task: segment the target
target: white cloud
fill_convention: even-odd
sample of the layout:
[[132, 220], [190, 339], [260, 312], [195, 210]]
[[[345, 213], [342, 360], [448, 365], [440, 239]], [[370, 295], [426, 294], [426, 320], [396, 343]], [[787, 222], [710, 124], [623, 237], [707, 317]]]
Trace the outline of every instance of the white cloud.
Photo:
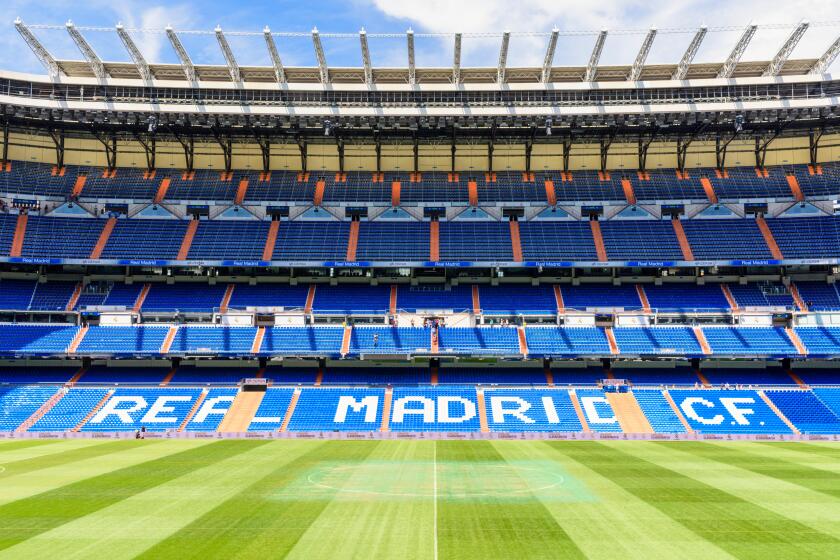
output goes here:
[[[406, 21], [420, 31], [473, 33], [511, 31], [548, 31], [555, 25], [565, 31], [609, 29], [686, 28], [687, 33], [673, 34], [659, 33], [649, 59], [651, 63], [676, 62], [691, 38], [691, 31], [700, 25], [745, 27], [751, 20], [757, 23], [795, 23], [795, 19], [802, 18], [817, 22], [828, 19], [837, 9], [837, 0], [789, 0], [785, 2], [709, 0], [656, 1], [648, 0], [518, 0], [514, 2], [503, 0], [371, 0], [374, 6], [388, 16]], [[543, 37], [514, 36], [511, 41], [509, 64], [540, 65], [547, 40]], [[630, 64], [641, 42], [642, 35], [613, 35], [609, 37], [602, 59], [603, 64]], [[811, 26], [793, 56], [818, 57], [837, 36], [838, 25], [830, 26]], [[464, 64], [495, 65], [499, 47], [499, 39], [470, 38], [464, 40], [463, 51]], [[583, 64], [591, 51], [594, 37], [566, 37], [560, 39], [554, 64]], [[743, 59], [770, 59], [781, 44], [790, 30], [759, 29]], [[740, 31], [708, 33], [697, 60], [719, 60], [725, 57], [736, 41]], [[448, 59], [440, 54], [427, 64], [448, 64]], [[447, 48], [452, 39], [438, 40], [438, 49]]]

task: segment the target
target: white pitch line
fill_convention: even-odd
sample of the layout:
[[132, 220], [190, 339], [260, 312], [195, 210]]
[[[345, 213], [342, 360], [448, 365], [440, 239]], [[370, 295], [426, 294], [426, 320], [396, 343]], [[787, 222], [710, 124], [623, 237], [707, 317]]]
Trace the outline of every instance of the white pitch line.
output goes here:
[[434, 522], [434, 559], [438, 560], [438, 524], [437, 501], [437, 472], [436, 449], [436, 442], [433, 442], [433, 500]]

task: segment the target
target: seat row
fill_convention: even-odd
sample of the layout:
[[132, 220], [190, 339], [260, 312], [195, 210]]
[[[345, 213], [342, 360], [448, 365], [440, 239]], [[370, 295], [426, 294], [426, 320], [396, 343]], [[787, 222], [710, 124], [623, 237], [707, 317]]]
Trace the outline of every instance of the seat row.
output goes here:
[[204, 282], [132, 284], [94, 281], [84, 285], [73, 281], [0, 280], [0, 310], [33, 311], [77, 311], [94, 310], [99, 306], [149, 313], [208, 313], [235, 310], [299, 310], [318, 315], [383, 315], [391, 313], [427, 311], [446, 312], [468, 312], [488, 316], [544, 316], [583, 311], [645, 311], [663, 313], [728, 313], [739, 310], [840, 311], [840, 294], [835, 284], [815, 281], [797, 281], [786, 284], [771, 281], [742, 284], [705, 283], [701, 285], [679, 282], [663, 284], [553, 284], [445, 285], [438, 284], [420, 285], [299, 284], [259, 283], [208, 284]]
[[0, 324], [0, 355], [19, 356], [79, 355], [84, 356], [261, 356], [369, 357], [378, 355], [495, 356], [517, 357], [642, 356], [701, 357], [707, 356], [830, 357], [840, 355], [840, 327], [759, 327], [712, 326], [698, 327], [672, 326], [607, 328], [584, 327], [531, 326], [526, 328], [506, 327], [445, 327], [435, 330], [419, 327], [232, 327], [176, 325], [98, 326], [83, 327], [48, 324], [8, 324]]
[[[173, 260], [275, 262], [422, 262], [459, 261], [497, 263], [522, 262], [688, 261], [840, 258], [840, 217], [821, 214], [809, 217], [789, 216], [769, 219], [737, 218], [697, 218], [675, 221], [654, 219], [589, 221], [536, 219], [517, 222], [466, 219], [433, 223], [413, 221], [364, 221], [354, 224], [348, 221], [328, 220], [300, 220], [273, 222], [258, 220], [199, 220], [194, 223], [178, 219], [66, 217], [29, 215], [24, 221], [19, 215], [0, 213], [0, 255], [27, 258], [95, 259], [118, 260]], [[19, 229], [19, 251], [13, 246]]]
[[[329, 202], [370, 202], [391, 203], [393, 182], [400, 182], [400, 200], [407, 202], [466, 202], [470, 200], [469, 182], [475, 183], [479, 200], [486, 202], [506, 201], [545, 202], [547, 197], [546, 181], [553, 183], [555, 198], [562, 201], [624, 201], [628, 195], [622, 183], [629, 183], [637, 200], [707, 200], [708, 195], [700, 179], [707, 180], [720, 200], [764, 197], [789, 198], [794, 197], [788, 177], [794, 177], [803, 196], [814, 197], [837, 194], [838, 164], [828, 163], [819, 166], [795, 165], [767, 168], [765, 173], [757, 173], [753, 166], [728, 169], [725, 174], [709, 168], [693, 169], [682, 175], [671, 169], [656, 169], [641, 173], [634, 171], [613, 171], [605, 174], [588, 170], [565, 172], [553, 170], [529, 174], [514, 171], [445, 173], [432, 171], [415, 174], [404, 172], [355, 172], [339, 173], [324, 171], [305, 173], [294, 171], [273, 171], [268, 174], [237, 169], [230, 174], [212, 170], [196, 170], [190, 173], [179, 170], [161, 169], [152, 174], [143, 169], [119, 168], [113, 173], [87, 166], [67, 166], [60, 170], [51, 165], [22, 161], [12, 161], [10, 172], [0, 174], [0, 193], [62, 197], [79, 196], [84, 199], [115, 199], [185, 201], [231, 201], [239, 199], [247, 203], [280, 201], [310, 202], [315, 198], [318, 182], [323, 184], [322, 200]], [[248, 182], [244, 193], [239, 186], [243, 180]]]

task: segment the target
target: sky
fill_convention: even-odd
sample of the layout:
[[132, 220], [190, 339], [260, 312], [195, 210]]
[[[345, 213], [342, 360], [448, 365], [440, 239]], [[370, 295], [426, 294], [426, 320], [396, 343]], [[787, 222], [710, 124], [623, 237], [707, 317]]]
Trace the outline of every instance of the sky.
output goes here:
[[[397, 37], [371, 37], [369, 41], [373, 66], [407, 66], [405, 31], [410, 28], [416, 32], [416, 62], [419, 67], [451, 67], [453, 50], [451, 33], [463, 32], [462, 66], [496, 66], [502, 31], [511, 31], [508, 66], [542, 66], [548, 34], [554, 26], [561, 30], [554, 65], [586, 65], [598, 29], [610, 29], [600, 64], [631, 64], [648, 28], [655, 26], [660, 30], [646, 63], [677, 63], [699, 25], [728, 28], [708, 33], [694, 62], [721, 62], [750, 22], [770, 27], [760, 27], [742, 60], [770, 60], [798, 21], [810, 21], [811, 26], [793, 53], [793, 58], [819, 57], [840, 34], [840, 15], [835, 16], [839, 0], [548, 0], [306, 0], [166, 0], [0, 0], [0, 65], [1, 69], [44, 74], [44, 69], [14, 29], [13, 20], [19, 16], [26, 24], [62, 25], [70, 19], [78, 26], [103, 27], [107, 31], [83, 31], [86, 38], [103, 61], [130, 61], [113, 28], [119, 22], [129, 30], [148, 62], [177, 63], [177, 58], [160, 30], [172, 24], [195, 64], [221, 64], [225, 63], [212, 31], [218, 25], [224, 28], [239, 65], [270, 65], [261, 31], [267, 25], [273, 31], [301, 35], [276, 37], [278, 50], [286, 66], [316, 66], [316, 61], [309, 32], [316, 26], [322, 34], [351, 34], [347, 37], [323, 37], [328, 66], [362, 66], [357, 32], [363, 28], [370, 34], [397, 34]], [[83, 59], [65, 29], [32, 29], [45, 46], [59, 59]], [[256, 32], [254, 36], [230, 35], [238, 31]], [[836, 61], [831, 70], [840, 69]]]

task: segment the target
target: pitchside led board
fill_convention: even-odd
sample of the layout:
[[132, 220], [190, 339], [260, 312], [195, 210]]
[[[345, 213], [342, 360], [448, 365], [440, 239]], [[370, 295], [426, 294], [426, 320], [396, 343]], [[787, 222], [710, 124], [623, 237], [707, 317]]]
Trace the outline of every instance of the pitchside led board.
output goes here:
[[[568, 390], [547, 388], [522, 390], [508, 389], [485, 389], [484, 397], [488, 427], [494, 431], [539, 431], [578, 432], [583, 430], [573, 399], [577, 399], [589, 430], [600, 432], [621, 432], [619, 422], [605, 394], [599, 389], [578, 390], [572, 395]], [[710, 433], [790, 433], [789, 429], [768, 406], [758, 392], [743, 390], [674, 390], [669, 393], [682, 416], [694, 431]], [[393, 388], [388, 427], [390, 431], [479, 431], [480, 425], [477, 394], [473, 388]], [[385, 400], [385, 389], [303, 388], [288, 427], [289, 431], [378, 431], [382, 426], [382, 410]], [[164, 389], [153, 395], [141, 390], [119, 389], [84, 426], [84, 431], [113, 431], [132, 430], [143, 426], [152, 431], [177, 429], [193, 408], [198, 394], [170, 394]], [[226, 413], [234, 399], [232, 395], [206, 397], [185, 429], [214, 430]], [[289, 388], [270, 388], [251, 426], [252, 431], [269, 419], [283, 419], [289, 399], [271, 399], [273, 391], [291, 393]], [[656, 409], [656, 418], [671, 415], [675, 425], [681, 425], [676, 415], [667, 405]], [[277, 410], [270, 409], [275, 401]]]

